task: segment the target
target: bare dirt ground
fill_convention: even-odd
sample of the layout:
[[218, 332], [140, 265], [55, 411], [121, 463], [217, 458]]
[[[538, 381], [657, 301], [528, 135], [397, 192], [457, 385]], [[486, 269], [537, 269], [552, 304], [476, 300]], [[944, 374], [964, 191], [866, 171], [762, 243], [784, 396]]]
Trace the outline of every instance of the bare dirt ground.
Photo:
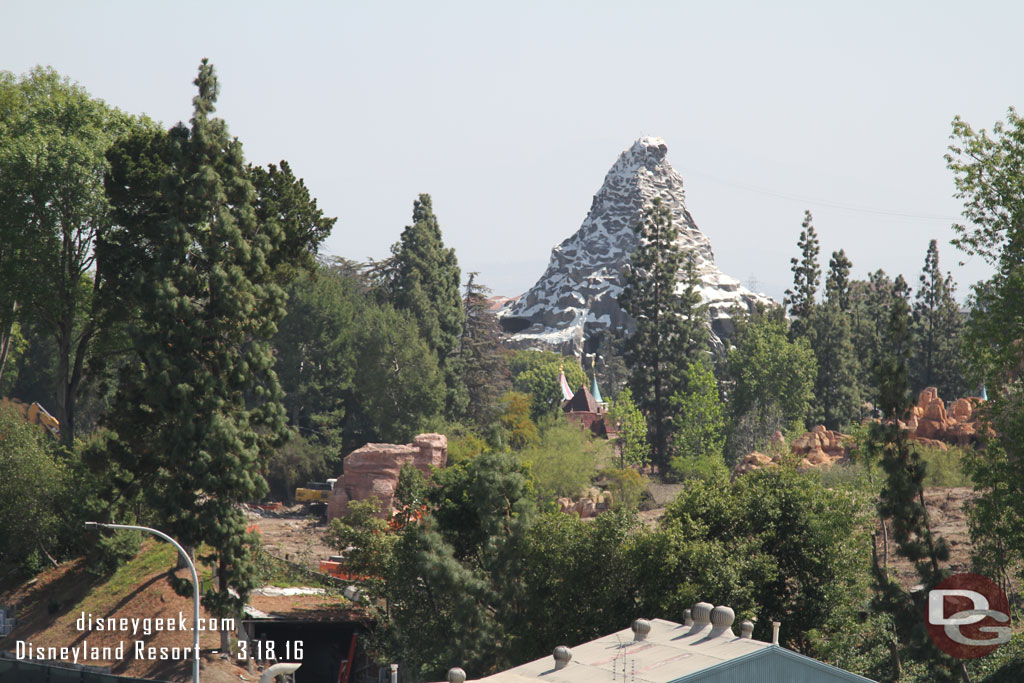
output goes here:
[[[971, 568], [970, 550], [971, 546], [965, 508], [978, 495], [973, 489], [964, 487], [953, 488], [931, 488], [925, 490], [924, 495], [929, 522], [933, 532], [945, 538], [950, 547], [950, 559], [947, 565], [953, 572], [968, 572]], [[907, 589], [919, 583], [919, 579], [912, 563], [894, 554], [890, 531], [890, 540], [888, 560], [889, 566], [902, 586]], [[881, 562], [883, 556], [883, 544], [881, 532], [876, 538], [876, 547]]]
[[[73, 608], [80, 605], [96, 617], [111, 618], [150, 616], [154, 618], [176, 619], [179, 613], [185, 614], [191, 623], [192, 599], [177, 596], [166, 581], [167, 571], [160, 571], [148, 576], [130, 592], [109, 604], [83, 602], [99, 582], [85, 571], [84, 560], [80, 559], [43, 572], [32, 581], [14, 588], [0, 589], [0, 604], [15, 606], [17, 621], [15, 631], [0, 640], [0, 649], [13, 651], [18, 640], [30, 641], [35, 647], [64, 647], [79, 646], [87, 639], [89, 647], [115, 647], [125, 642], [125, 661], [88, 661], [83, 663], [110, 667], [114, 674], [174, 682], [192, 680], [191, 660], [174, 662], [134, 658], [134, 641], [144, 641], [144, 647], [167, 648], [184, 648], [191, 645], [193, 633], [151, 629], [151, 635], [106, 631], [79, 631], [76, 624], [81, 612]], [[258, 681], [259, 673], [252, 674], [233, 659], [211, 651], [220, 647], [220, 637], [218, 632], [202, 632], [199, 644], [203, 651], [201, 678], [210, 683], [225, 683], [243, 680]], [[203, 609], [200, 617], [208, 617]]]
[[249, 511], [250, 523], [256, 524], [265, 550], [272, 555], [303, 565], [314, 570], [318, 569], [320, 561], [338, 553], [325, 544], [323, 539], [327, 525], [311, 514], [307, 506], [297, 505], [274, 512], [256, 511]]

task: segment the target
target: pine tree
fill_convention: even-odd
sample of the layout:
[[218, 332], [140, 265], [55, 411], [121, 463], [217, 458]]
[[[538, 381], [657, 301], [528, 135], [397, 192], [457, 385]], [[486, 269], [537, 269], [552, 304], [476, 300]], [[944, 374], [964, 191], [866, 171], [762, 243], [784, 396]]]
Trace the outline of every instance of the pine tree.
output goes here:
[[963, 326], [958, 306], [954, 298], [955, 284], [950, 273], [943, 275], [940, 269], [937, 243], [934, 239], [930, 241], [913, 310], [913, 323], [918, 342], [916, 352], [911, 359], [911, 386], [918, 391], [929, 386], [937, 387], [941, 396], [951, 399], [961, 396], [966, 387], [963, 377], [960, 347]]
[[[925, 594], [950, 573], [939, 565], [949, 559], [949, 543], [931, 530], [923, 495], [923, 483], [927, 467], [897, 421], [904, 418], [912, 402], [908, 378], [908, 364], [913, 340], [910, 324], [909, 288], [899, 275], [893, 286], [893, 297], [889, 311], [888, 324], [882, 332], [883, 345], [875, 371], [880, 392], [878, 402], [886, 421], [871, 426], [868, 449], [872, 457], [880, 461], [886, 476], [877, 504], [880, 518], [890, 522], [898, 553], [913, 562], [923, 585]], [[916, 659], [928, 661], [933, 676], [949, 677], [952, 662], [937, 651], [920, 629], [920, 605], [915, 605], [912, 596], [903, 592], [899, 585], [879, 568], [876, 560], [875, 567], [881, 606], [892, 613], [898, 636]]]
[[819, 243], [813, 224], [811, 212], [806, 210], [797, 247], [801, 250], [801, 259], [791, 258], [791, 267], [794, 277], [794, 286], [792, 290], [786, 290], [785, 304], [789, 306], [789, 312], [793, 319], [790, 329], [790, 338], [794, 339], [806, 335], [810, 326], [810, 318], [815, 305], [815, 299], [821, 273], [818, 263], [819, 251]]
[[859, 365], [852, 339], [849, 285], [849, 271], [851, 263], [843, 251], [832, 253], [829, 272], [826, 282], [826, 301], [812, 311], [810, 324], [812, 345], [817, 361], [817, 375], [815, 385], [815, 393], [824, 424], [829, 429], [836, 430], [858, 417], [861, 397], [859, 382]]
[[850, 281], [849, 277], [852, 264], [842, 249], [837, 252], [833, 252], [829, 264], [829, 273], [825, 282], [826, 301], [832, 302], [844, 313], [849, 311], [851, 306], [850, 293]]
[[467, 408], [468, 397], [461, 373], [459, 346], [465, 315], [460, 294], [461, 275], [454, 249], [445, 249], [438, 221], [432, 210], [432, 202], [429, 194], [420, 194], [414, 204], [412, 225], [405, 228], [398, 243], [392, 246], [393, 260], [387, 269], [390, 280], [387, 285], [391, 301], [397, 309], [409, 311], [417, 323], [422, 337], [437, 356], [439, 366], [444, 376], [446, 388], [445, 413], [450, 418], [459, 418]]
[[837, 430], [855, 420], [859, 415], [860, 394], [857, 358], [852, 340], [849, 317], [834, 303], [827, 302], [815, 308], [810, 323], [813, 342], [812, 346], [817, 362], [817, 374], [815, 384], [815, 394], [820, 411], [819, 417], [828, 429]]
[[238, 618], [256, 579], [246, 519], [238, 504], [262, 498], [268, 488], [259, 473], [261, 459], [284, 430], [284, 413], [269, 340], [284, 314], [284, 293], [269, 266], [286, 237], [276, 223], [258, 224], [253, 206], [254, 190], [247, 178], [240, 142], [229, 137], [224, 121], [212, 117], [219, 87], [212, 66], [204, 59], [194, 82], [198, 89], [190, 126], [179, 124], [166, 133], [148, 131], [126, 140], [111, 153], [112, 170], [107, 182], [117, 225], [105, 243], [100, 267], [110, 274], [126, 306], [138, 309], [128, 324], [136, 360], [124, 366], [114, 406], [106, 421], [120, 439], [111, 447], [111, 456], [135, 476], [133, 485], [144, 491], [160, 519], [158, 524], [188, 548], [209, 547], [208, 561], [216, 563], [219, 586], [207, 590], [203, 603], [216, 616]]
[[501, 345], [501, 332], [495, 315], [489, 308], [487, 300], [488, 288], [475, 282], [477, 273], [470, 273], [465, 288], [464, 298], [465, 320], [460, 341], [460, 350], [463, 366], [463, 379], [468, 395], [466, 416], [480, 428], [487, 429], [493, 425], [501, 410], [501, 397], [510, 387], [510, 375], [506, 360], [507, 353]]
[[[669, 208], [656, 198], [644, 213], [642, 221], [635, 226], [641, 240], [625, 276], [626, 285], [619, 299], [620, 306], [636, 321], [636, 329], [626, 342], [626, 362], [631, 372], [630, 386], [637, 405], [647, 415], [653, 464], [662, 469], [667, 465], [671, 439], [670, 399], [675, 393], [685, 392], [685, 370], [691, 361], [697, 360], [707, 346], [707, 326], [698, 288], [699, 282], [692, 257], [687, 258], [677, 241], [678, 229], [674, 226]], [[678, 280], [681, 270], [686, 276], [680, 294]]]

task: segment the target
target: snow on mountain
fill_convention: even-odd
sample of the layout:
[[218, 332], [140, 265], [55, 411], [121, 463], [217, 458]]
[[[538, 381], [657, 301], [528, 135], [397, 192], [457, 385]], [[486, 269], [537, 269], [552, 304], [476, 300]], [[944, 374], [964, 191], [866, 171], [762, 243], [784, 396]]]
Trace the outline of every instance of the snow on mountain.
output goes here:
[[634, 229], [651, 200], [658, 196], [671, 209], [674, 224], [680, 229], [679, 243], [694, 255], [702, 284], [701, 293], [707, 306], [714, 345], [721, 346], [721, 337], [731, 335], [730, 310], [737, 306], [751, 311], [756, 303], [774, 304], [774, 300], [743, 288], [738, 280], [721, 272], [715, 263], [710, 240], [699, 230], [685, 206], [682, 177], [667, 162], [667, 144], [659, 137], [642, 137], [621, 154], [607, 174], [580, 229], [553, 249], [546, 272], [526, 294], [507, 304], [499, 313], [503, 328], [511, 334], [512, 347], [550, 349], [579, 356], [583, 351], [592, 352], [602, 334], [631, 332], [633, 323], [616, 302], [624, 284], [623, 270], [639, 241]]

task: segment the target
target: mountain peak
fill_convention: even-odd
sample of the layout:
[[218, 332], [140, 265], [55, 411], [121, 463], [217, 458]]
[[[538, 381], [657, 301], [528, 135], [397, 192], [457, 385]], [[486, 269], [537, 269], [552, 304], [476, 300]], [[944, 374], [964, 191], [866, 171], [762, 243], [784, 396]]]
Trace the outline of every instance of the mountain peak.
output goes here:
[[623, 270], [639, 241], [634, 228], [653, 199], [660, 198], [671, 212], [673, 222], [679, 229], [679, 245], [694, 255], [715, 344], [721, 346], [720, 337], [732, 334], [730, 312], [735, 305], [750, 311], [758, 303], [775, 303], [740, 286], [739, 281], [720, 272], [715, 263], [710, 240], [699, 230], [685, 206], [682, 178], [667, 161], [667, 145], [661, 137], [642, 137], [621, 153], [607, 174], [579, 230], [552, 249], [548, 268], [534, 286], [500, 313], [503, 327], [512, 334], [511, 344], [518, 347], [545, 348], [578, 355], [595, 351], [603, 334], [623, 335], [632, 331], [634, 323], [616, 303], [624, 284]]

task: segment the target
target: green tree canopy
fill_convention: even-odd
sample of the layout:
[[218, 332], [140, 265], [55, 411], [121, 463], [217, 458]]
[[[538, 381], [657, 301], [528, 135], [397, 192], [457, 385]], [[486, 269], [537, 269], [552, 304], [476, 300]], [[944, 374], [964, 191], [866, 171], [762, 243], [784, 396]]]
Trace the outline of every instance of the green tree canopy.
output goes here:
[[95, 290], [102, 286], [102, 278], [88, 276], [94, 265], [94, 244], [111, 227], [110, 209], [102, 181], [108, 166], [105, 154], [118, 137], [144, 124], [91, 97], [86, 91], [51, 69], [38, 67], [18, 81], [10, 73], [0, 72], [0, 282], [0, 377], [10, 346], [14, 322], [29, 313], [56, 343], [56, 385], [53, 389], [55, 417], [61, 422], [61, 441], [70, 448], [75, 437], [75, 404], [81, 390], [92, 345], [102, 323]]
[[510, 374], [507, 364], [508, 353], [502, 346], [502, 334], [495, 315], [489, 308], [487, 297], [490, 290], [476, 281], [476, 273], [470, 273], [464, 291], [465, 320], [460, 340], [460, 353], [462, 364], [462, 376], [468, 396], [466, 417], [479, 428], [486, 430], [492, 427], [501, 409], [501, 396], [510, 388]]
[[810, 211], [806, 210], [798, 243], [801, 253], [800, 258], [791, 258], [791, 267], [794, 277], [794, 285], [792, 290], [786, 289], [785, 303], [789, 308], [789, 312], [793, 319], [790, 332], [793, 339], [803, 336], [808, 332], [811, 314], [816, 304], [816, 295], [820, 280], [821, 272], [818, 261], [819, 255], [819, 244]]
[[[656, 197], [635, 228], [639, 237], [639, 246], [631, 257], [630, 266], [625, 275], [625, 286], [619, 298], [620, 306], [636, 321], [636, 329], [626, 342], [625, 360], [631, 374], [630, 385], [634, 400], [647, 417], [653, 464], [664, 469], [669, 461], [672, 426], [669, 403], [672, 396], [685, 390], [685, 371], [687, 366], [708, 349], [708, 336], [706, 314], [699, 291], [699, 284], [692, 255], [687, 258], [678, 239], [679, 229], [674, 226], [670, 209]], [[685, 275], [680, 292], [679, 274]]]
[[122, 141], [110, 152], [111, 168], [107, 183], [116, 222], [101, 252], [100, 272], [111, 273], [119, 295], [139, 312], [128, 323], [135, 359], [123, 368], [114, 407], [106, 419], [119, 437], [111, 455], [138, 478], [164, 529], [185, 545], [197, 548], [205, 542], [218, 566], [219, 587], [208, 590], [204, 600], [214, 615], [237, 617], [256, 580], [246, 519], [238, 503], [260, 499], [267, 491], [260, 464], [284, 431], [285, 419], [270, 340], [284, 314], [285, 295], [271, 266], [288, 239], [280, 221], [257, 222], [254, 187], [248, 180], [240, 142], [229, 136], [225, 122], [213, 116], [219, 86], [212, 66], [204, 59], [194, 82], [198, 89], [190, 125], [179, 124], [166, 132], [142, 131]]
[[563, 357], [551, 351], [519, 350], [512, 353], [508, 365], [512, 375], [512, 383], [515, 391], [531, 395], [531, 414], [534, 420], [559, 409], [564, 399], [558, 380], [560, 371], [564, 371], [570, 389], [574, 392], [586, 384], [586, 376], [574, 358]]
[[940, 269], [937, 240], [930, 240], [913, 308], [913, 327], [917, 342], [915, 351], [910, 360], [910, 381], [912, 390], [919, 391], [929, 386], [937, 387], [939, 395], [949, 400], [962, 396], [967, 389], [963, 374], [963, 365], [961, 347], [963, 332], [963, 322], [954, 296], [956, 287], [951, 274], [943, 274]]
[[616, 398], [614, 404], [607, 414], [607, 420], [617, 427], [619, 434], [616, 446], [620, 457], [620, 466], [633, 465], [641, 465], [648, 462], [650, 448], [647, 439], [647, 424], [642, 412], [638, 409], [632, 399], [632, 394], [628, 387], [624, 387]]
[[439, 223], [433, 211], [430, 194], [420, 194], [413, 207], [413, 224], [404, 228], [398, 243], [392, 246], [393, 259], [390, 268], [391, 278], [387, 285], [391, 301], [397, 309], [408, 311], [417, 324], [423, 339], [437, 357], [447, 390], [445, 401], [445, 414], [450, 418], [461, 418], [466, 408], [468, 399], [461, 375], [461, 361], [459, 351], [459, 341], [462, 334], [465, 314], [460, 293], [461, 275], [454, 249], [444, 247]]
[[62, 499], [68, 494], [67, 487], [70, 483], [66, 467], [57, 459], [50, 439], [39, 426], [26, 422], [14, 408], [0, 407], [0, 564], [20, 564], [50, 545], [59, 526]]
[[728, 374], [734, 382], [730, 409], [735, 417], [742, 416], [757, 405], [777, 405], [782, 411], [786, 424], [791, 427], [802, 427], [811, 410], [814, 382], [817, 372], [815, 356], [806, 339], [799, 338], [791, 341], [787, 337], [786, 324], [780, 310], [775, 309], [753, 317], [740, 323], [737, 329], [736, 346], [728, 354]]
[[687, 394], [674, 394], [671, 403], [676, 422], [674, 430], [674, 456], [670, 461], [673, 472], [680, 476], [725, 469], [722, 454], [725, 438], [725, 426], [724, 409], [719, 397], [717, 384], [713, 372], [705, 363], [699, 361], [689, 364], [686, 373]]

